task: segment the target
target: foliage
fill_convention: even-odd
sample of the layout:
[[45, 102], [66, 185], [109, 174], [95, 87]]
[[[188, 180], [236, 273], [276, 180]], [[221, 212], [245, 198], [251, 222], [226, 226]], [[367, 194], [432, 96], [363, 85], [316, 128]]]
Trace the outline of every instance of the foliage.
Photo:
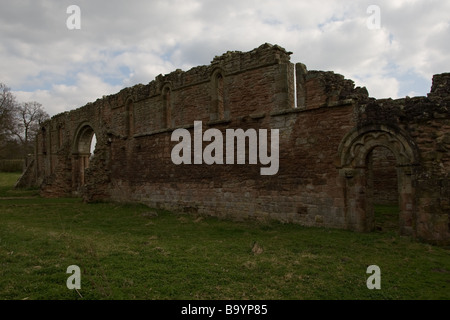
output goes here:
[[13, 120], [13, 111], [16, 105], [15, 97], [11, 92], [9, 87], [0, 82], [0, 151], [5, 148], [7, 143], [10, 138], [10, 126]]
[[[35, 101], [30, 102], [18, 103], [15, 96], [12, 93], [9, 87], [4, 84], [0, 83], [0, 158], [10, 158], [25, 157], [28, 153], [32, 152], [32, 143], [40, 127], [41, 123], [49, 119], [49, 115], [44, 110], [41, 104]], [[16, 147], [18, 140], [20, 147], [19, 153]]]
[[7, 160], [0, 160], [0, 172], [21, 172], [23, 171], [24, 161], [23, 159], [15, 159], [9, 160], [11, 159]]
[[11, 133], [17, 137], [21, 143], [24, 149], [25, 155], [30, 151], [30, 142], [34, 139], [38, 132], [43, 122], [49, 119], [48, 115], [43, 109], [41, 104], [34, 101], [35, 102], [30, 102], [22, 103], [16, 106], [14, 110], [13, 123], [11, 130]]

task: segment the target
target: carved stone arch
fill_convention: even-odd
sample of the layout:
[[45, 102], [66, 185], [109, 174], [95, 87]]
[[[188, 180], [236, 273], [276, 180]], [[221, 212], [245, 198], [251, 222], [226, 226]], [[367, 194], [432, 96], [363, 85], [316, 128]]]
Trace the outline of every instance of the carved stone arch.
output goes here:
[[409, 140], [406, 134], [399, 129], [392, 128], [382, 125], [377, 126], [368, 126], [353, 130], [344, 137], [338, 149], [340, 177], [344, 191], [347, 228], [359, 231], [372, 231], [374, 227], [373, 192], [372, 188], [368, 182], [370, 174], [368, 166], [368, 155], [377, 147], [384, 147], [389, 149], [395, 157], [398, 183], [399, 199], [399, 229], [402, 234], [416, 235], [416, 215], [414, 181], [415, 177], [414, 172], [419, 160], [417, 148], [410, 138]]
[[75, 132], [74, 139], [72, 145], [72, 189], [75, 193], [79, 192], [80, 188], [84, 186], [85, 182], [85, 171], [89, 166], [90, 159], [91, 153], [91, 145], [92, 139], [95, 133], [94, 127], [90, 122], [85, 121], [80, 124]]
[[376, 146], [382, 146], [387, 148], [392, 151], [396, 158], [398, 166], [404, 166], [419, 164], [417, 148], [411, 139], [407, 139], [405, 134], [399, 129], [394, 129], [384, 125], [378, 126], [369, 126], [362, 128], [353, 130], [345, 136], [340, 145], [338, 150], [340, 167], [360, 167], [365, 166], [367, 156]]
[[41, 145], [41, 150], [42, 155], [46, 156], [47, 154], [47, 130], [46, 126], [42, 126], [41, 129], [41, 134], [42, 138]]
[[172, 81], [165, 81], [161, 83], [159, 87], [160, 93], [163, 94], [165, 90], [170, 89], [168, 90], [172, 90], [173, 86]]
[[95, 133], [96, 131], [91, 123], [87, 121], [83, 121], [85, 122], [80, 123], [77, 128], [74, 135], [74, 139], [72, 145], [72, 153], [90, 153], [90, 141]]
[[128, 94], [125, 99], [125, 101], [124, 99], [125, 103], [124, 105], [126, 106], [129, 101], [134, 101], [135, 99], [135, 98], [132, 94]]
[[213, 79], [215, 75], [218, 75], [216, 74], [220, 73], [224, 76], [225, 76], [224, 71], [222, 65], [217, 65], [213, 68], [212, 69], [209, 74], [210, 74], [210, 78]]

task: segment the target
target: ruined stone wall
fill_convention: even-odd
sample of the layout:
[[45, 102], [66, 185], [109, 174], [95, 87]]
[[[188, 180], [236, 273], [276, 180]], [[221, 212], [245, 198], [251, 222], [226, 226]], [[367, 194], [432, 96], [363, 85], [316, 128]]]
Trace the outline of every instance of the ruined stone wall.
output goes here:
[[[398, 200], [400, 207], [400, 231], [429, 241], [442, 243], [450, 240], [449, 209], [450, 122], [449, 109], [449, 74], [436, 75], [429, 97], [377, 100], [369, 97], [366, 88], [355, 88], [354, 82], [332, 72], [310, 71], [302, 63], [290, 63], [290, 53], [280, 47], [266, 44], [249, 52], [228, 52], [213, 59], [210, 65], [197, 67], [185, 72], [178, 70], [166, 75], [161, 75], [147, 85], [136, 85], [72, 111], [57, 115], [43, 125], [36, 144], [35, 183], [41, 186], [43, 196], [60, 196], [78, 194], [88, 201], [102, 200], [133, 201], [176, 211], [237, 219], [274, 219], [311, 226], [321, 226], [366, 231], [373, 230], [373, 205], [377, 197], [370, 177], [375, 174], [368, 164], [371, 152], [378, 147], [389, 149], [393, 157], [388, 160], [397, 172]], [[171, 141], [175, 129], [185, 128], [193, 136], [196, 131], [194, 121], [201, 121], [203, 134], [207, 129], [218, 129], [225, 138], [227, 129], [260, 130], [279, 131], [279, 171], [273, 175], [261, 175], [262, 164], [174, 164], [170, 153], [180, 141]], [[98, 138], [94, 157], [90, 160], [89, 143], [94, 132]], [[204, 140], [202, 150], [211, 143]], [[392, 193], [387, 188], [380, 193]], [[384, 161], [377, 155], [375, 161]]]
[[408, 168], [410, 177], [413, 181], [411, 187], [415, 193], [412, 203], [414, 213], [411, 217], [411, 223], [417, 234], [426, 239], [434, 239], [438, 242], [448, 240], [450, 228], [450, 208], [449, 204], [450, 194], [449, 184], [450, 178], [450, 118], [450, 73], [434, 76], [431, 90], [427, 97], [418, 97], [393, 100], [389, 99], [377, 100], [371, 99], [366, 103], [361, 105], [358, 126], [388, 126], [404, 133], [417, 152], [415, 165]]

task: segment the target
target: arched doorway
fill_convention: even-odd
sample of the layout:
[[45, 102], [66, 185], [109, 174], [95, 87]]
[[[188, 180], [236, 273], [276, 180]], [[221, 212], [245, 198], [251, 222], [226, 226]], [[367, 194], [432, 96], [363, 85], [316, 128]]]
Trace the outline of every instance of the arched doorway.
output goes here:
[[388, 148], [381, 146], [377, 146], [367, 155], [368, 191], [373, 193], [367, 195], [371, 197], [374, 208], [374, 218], [375, 230], [384, 232], [387, 231], [398, 231], [399, 225], [399, 203], [398, 180], [395, 155]]
[[374, 150], [380, 148], [389, 150], [395, 159], [395, 168], [397, 175], [398, 201], [399, 207], [399, 229], [401, 234], [415, 235], [415, 228], [416, 212], [414, 200], [414, 169], [418, 158], [416, 148], [412, 142], [401, 132], [385, 126], [370, 126], [353, 130], [344, 138], [339, 147], [339, 168], [342, 185], [344, 189], [346, 220], [347, 228], [358, 231], [366, 232], [375, 230], [374, 203], [373, 172], [370, 167], [373, 160]]
[[96, 136], [94, 131], [91, 125], [84, 123], [79, 128], [76, 133], [72, 151], [72, 188], [73, 192], [78, 193], [81, 187], [85, 186], [85, 172], [88, 167], [89, 169], [90, 162], [95, 152]]

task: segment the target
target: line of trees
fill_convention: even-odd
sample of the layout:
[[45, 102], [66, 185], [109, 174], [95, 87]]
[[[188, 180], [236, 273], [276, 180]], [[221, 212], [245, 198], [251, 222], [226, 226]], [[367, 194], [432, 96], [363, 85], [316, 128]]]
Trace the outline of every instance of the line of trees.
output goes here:
[[49, 115], [45, 111], [40, 103], [35, 101], [22, 103], [18, 101], [8, 86], [0, 82], [0, 159], [25, 159], [29, 153], [33, 153], [34, 142], [36, 135], [40, 128], [41, 123], [49, 119]]

